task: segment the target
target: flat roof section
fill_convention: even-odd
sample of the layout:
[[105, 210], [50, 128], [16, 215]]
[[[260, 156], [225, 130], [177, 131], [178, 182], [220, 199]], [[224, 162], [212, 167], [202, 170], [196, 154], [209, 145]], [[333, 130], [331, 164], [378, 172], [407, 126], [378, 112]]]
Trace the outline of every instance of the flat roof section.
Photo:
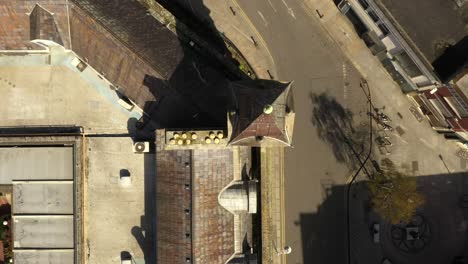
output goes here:
[[14, 250], [14, 263], [19, 264], [35, 264], [39, 263], [46, 264], [74, 264], [74, 250]]
[[28, 148], [18, 147], [0, 147], [0, 176], [0, 184], [10, 184], [14, 180], [73, 180], [74, 165], [73, 152], [73, 147], [32, 147]]
[[73, 204], [73, 181], [67, 182], [14, 182], [13, 187], [13, 214], [73, 214], [74, 205]]
[[54, 249], [74, 249], [74, 223], [73, 216], [13, 216], [14, 225], [14, 247], [17, 248]]

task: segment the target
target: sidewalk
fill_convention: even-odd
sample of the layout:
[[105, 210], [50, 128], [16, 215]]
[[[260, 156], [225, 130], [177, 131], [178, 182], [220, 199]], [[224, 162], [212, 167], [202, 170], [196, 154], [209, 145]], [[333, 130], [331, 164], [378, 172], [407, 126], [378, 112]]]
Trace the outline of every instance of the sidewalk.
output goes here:
[[[220, 0], [207, 0], [196, 2], [177, 0], [179, 4], [187, 10], [190, 10], [196, 17], [202, 21], [212, 21], [217, 30], [223, 33], [240, 51], [257, 74], [258, 77], [264, 79], [271, 79], [267, 71], [268, 70], [273, 77], [277, 76], [276, 71], [275, 64], [266, 44], [249, 19], [238, 5], [236, 0], [218, 1]], [[257, 45], [254, 44], [254, 39]]]
[[[383, 111], [393, 120], [389, 124], [395, 128], [393, 132], [386, 131], [392, 146], [388, 147], [389, 155], [380, 155], [376, 149], [377, 160], [387, 158], [394, 162], [400, 169], [414, 175], [431, 175], [452, 172], [466, 171], [466, 162], [456, 155], [458, 148], [455, 143], [446, 139], [431, 128], [427, 120], [418, 121], [409, 109], [413, 105], [409, 99], [392, 79], [376, 57], [372, 55], [370, 51], [356, 33], [352, 25], [344, 15], [339, 12], [333, 1], [325, 0], [306, 0], [304, 7], [311, 17], [323, 26], [335, 43], [344, 53], [346, 57], [368, 81], [375, 107], [386, 107]], [[323, 15], [322, 19], [318, 18], [316, 9]]]
[[286, 263], [285, 255], [278, 255], [285, 246], [285, 238], [284, 219], [285, 215], [284, 200], [284, 148], [277, 147], [261, 148], [261, 204], [262, 226], [262, 263], [279, 264]]

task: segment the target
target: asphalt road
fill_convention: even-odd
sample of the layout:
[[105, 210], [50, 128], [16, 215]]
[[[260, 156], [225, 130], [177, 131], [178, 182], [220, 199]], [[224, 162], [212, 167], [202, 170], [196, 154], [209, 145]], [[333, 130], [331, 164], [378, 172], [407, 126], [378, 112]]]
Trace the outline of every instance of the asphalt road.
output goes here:
[[[294, 264], [305, 263], [345, 263], [344, 196], [344, 185], [351, 173], [350, 168], [338, 160], [345, 147], [338, 142], [333, 144], [319, 136], [317, 126], [313, 124], [313, 109], [318, 106], [311, 101], [311, 95], [319, 95], [325, 93], [330, 100], [336, 100], [338, 106], [352, 111], [354, 122], [365, 114], [366, 102], [359, 84], [360, 75], [350, 63], [346, 61], [341, 51], [328, 36], [312, 13], [306, 11], [299, 0], [268, 0], [260, 1], [238, 0], [240, 5], [264, 39], [274, 59], [278, 74], [277, 79], [285, 81], [294, 80], [296, 120], [293, 143], [294, 147], [286, 151], [285, 193], [286, 201], [286, 243], [292, 247], [292, 253], [287, 256], [287, 263]], [[328, 103], [321, 110], [326, 112]], [[328, 109], [332, 112], [337, 109]]]

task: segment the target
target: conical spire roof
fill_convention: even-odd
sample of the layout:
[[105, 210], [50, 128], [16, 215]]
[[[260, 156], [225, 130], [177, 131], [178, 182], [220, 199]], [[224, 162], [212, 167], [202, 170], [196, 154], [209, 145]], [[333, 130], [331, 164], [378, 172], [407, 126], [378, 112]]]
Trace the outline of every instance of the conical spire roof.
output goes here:
[[294, 112], [292, 100], [291, 86], [292, 82], [284, 83], [276, 81], [264, 80], [255, 80], [253, 81], [243, 81], [232, 83], [231, 86], [233, 97], [233, 104], [231, 113], [229, 117], [230, 124], [230, 144], [235, 145], [258, 146], [267, 146], [271, 145], [290, 146], [294, 119]]

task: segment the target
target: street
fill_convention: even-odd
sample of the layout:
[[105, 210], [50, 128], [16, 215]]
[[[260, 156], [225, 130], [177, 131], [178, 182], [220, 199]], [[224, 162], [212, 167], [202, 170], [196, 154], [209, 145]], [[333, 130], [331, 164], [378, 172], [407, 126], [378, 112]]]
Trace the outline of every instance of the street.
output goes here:
[[[342, 146], [337, 149], [331, 148], [329, 143], [322, 140], [312, 120], [314, 107], [310, 94], [319, 95], [323, 93], [336, 100], [344, 109], [351, 109], [355, 116], [366, 112], [365, 97], [359, 85], [360, 75], [351, 64], [347, 62], [340, 50], [332, 41], [320, 26], [303, 8], [301, 1], [291, 0], [279, 0], [257, 1], [240, 0], [240, 5], [264, 39], [273, 57], [278, 74], [277, 80], [294, 80], [294, 93], [296, 116], [294, 136], [294, 147], [286, 150], [285, 160], [286, 172], [285, 170], [286, 243], [293, 249], [291, 254], [287, 256], [287, 263], [345, 263], [345, 234], [338, 234], [340, 230], [344, 230], [344, 195], [343, 188], [333, 188], [333, 186], [343, 185], [351, 173], [345, 162], [337, 162], [339, 153], [345, 151]], [[330, 191], [335, 191], [332, 199], [326, 199], [331, 195]]]

